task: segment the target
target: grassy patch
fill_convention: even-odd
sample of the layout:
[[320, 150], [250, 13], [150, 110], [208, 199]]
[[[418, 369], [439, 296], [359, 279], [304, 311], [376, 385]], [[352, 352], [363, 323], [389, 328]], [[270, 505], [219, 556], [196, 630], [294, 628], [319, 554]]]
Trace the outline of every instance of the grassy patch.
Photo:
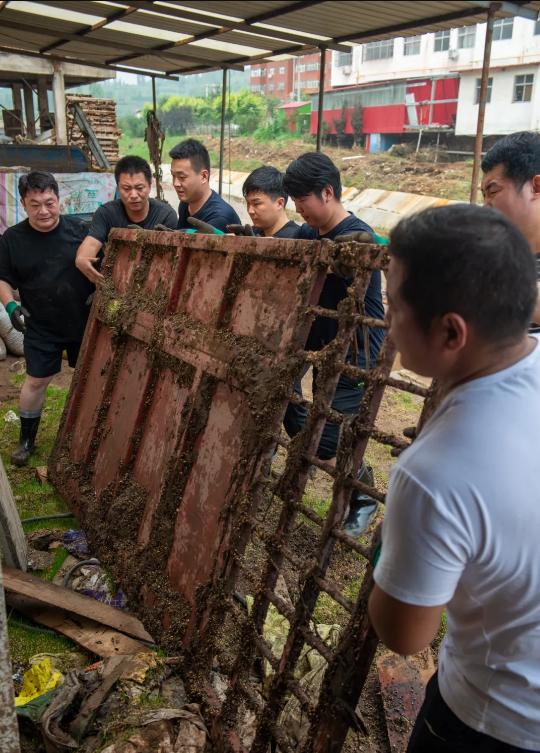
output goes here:
[[[37, 438], [37, 452], [31, 457], [27, 467], [17, 468], [10, 463], [10, 455], [18, 441], [20, 425], [18, 421], [6, 423], [4, 419], [7, 412], [11, 410], [18, 414], [17, 401], [0, 407], [0, 451], [21, 519], [38, 516], [69, 512], [68, 508], [51, 484], [38, 482], [34, 468], [46, 465], [54, 443], [67, 394], [67, 389], [54, 386], [49, 386]], [[8, 631], [12, 662], [25, 665], [31, 657], [38, 653], [62, 653], [76, 648], [75, 644], [68, 639], [38, 626], [21, 615], [10, 612]], [[25, 531], [47, 528], [65, 529], [78, 526], [74, 517], [51, 521], [38, 521], [24, 525]], [[69, 553], [61, 546], [55, 553], [52, 565], [38, 575], [51, 581]], [[24, 376], [13, 376], [13, 382], [19, 386], [24, 380]]]
[[55, 654], [76, 650], [75, 643], [51, 630], [39, 627], [29, 620], [18, 614], [10, 613], [8, 617], [8, 630], [11, 660], [13, 664], [27, 665], [31, 657], [41, 653], [50, 653]]

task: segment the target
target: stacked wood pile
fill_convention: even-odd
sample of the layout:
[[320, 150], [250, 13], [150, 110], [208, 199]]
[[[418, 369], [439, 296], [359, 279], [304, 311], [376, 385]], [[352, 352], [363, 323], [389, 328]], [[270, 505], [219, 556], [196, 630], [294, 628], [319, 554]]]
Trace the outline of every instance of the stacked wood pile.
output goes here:
[[86, 95], [78, 94], [66, 96], [68, 137], [70, 144], [81, 148], [88, 153], [86, 140], [74, 120], [74, 115], [70, 103], [78, 103], [94, 131], [104, 153], [113, 167], [119, 158], [119, 138], [122, 132], [118, 129], [115, 100], [109, 99], [102, 99]]

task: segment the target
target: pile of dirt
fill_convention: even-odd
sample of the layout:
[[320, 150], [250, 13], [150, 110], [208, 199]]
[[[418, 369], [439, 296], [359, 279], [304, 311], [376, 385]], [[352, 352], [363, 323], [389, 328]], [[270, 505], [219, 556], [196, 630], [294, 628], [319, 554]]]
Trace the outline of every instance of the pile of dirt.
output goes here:
[[[404, 154], [396, 149], [394, 153], [368, 154], [359, 148], [348, 149], [326, 145], [323, 150], [341, 170], [343, 184], [363, 190], [367, 188], [409, 192], [456, 200], [468, 201], [472, 168], [472, 162], [435, 162], [435, 153], [433, 149], [420, 150], [418, 154]], [[250, 171], [261, 165], [272, 165], [282, 170], [293, 160], [303, 153], [314, 150], [314, 143], [299, 139], [269, 142], [258, 142], [248, 137], [236, 137], [225, 141], [225, 169]], [[213, 157], [213, 164], [218, 165], [219, 138], [207, 136], [204, 140]]]

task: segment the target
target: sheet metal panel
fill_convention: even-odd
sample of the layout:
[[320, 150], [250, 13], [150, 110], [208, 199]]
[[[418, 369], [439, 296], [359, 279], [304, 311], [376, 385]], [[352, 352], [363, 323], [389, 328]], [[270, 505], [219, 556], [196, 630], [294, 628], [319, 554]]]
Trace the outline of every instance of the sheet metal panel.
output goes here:
[[206, 590], [219, 578], [228, 559], [228, 542], [248, 486], [254, 480], [279, 428], [309, 326], [306, 306], [317, 301], [326, 271], [322, 246], [317, 242], [187, 235], [180, 233], [113, 230], [107, 251], [104, 286], [98, 289], [50, 466], [51, 479], [80, 517], [94, 553], [110, 567], [157, 638], [178, 644], [194, 640]]

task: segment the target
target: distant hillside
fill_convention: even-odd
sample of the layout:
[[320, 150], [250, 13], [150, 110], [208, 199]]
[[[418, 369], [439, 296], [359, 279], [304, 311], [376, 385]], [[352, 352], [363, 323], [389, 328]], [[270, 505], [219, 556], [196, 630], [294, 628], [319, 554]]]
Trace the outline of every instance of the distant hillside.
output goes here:
[[[121, 80], [113, 80], [98, 84], [93, 84], [69, 90], [72, 92], [78, 92], [100, 97], [110, 98], [115, 100], [117, 107], [117, 117], [133, 115], [143, 108], [145, 104], [152, 102], [152, 88], [150, 78], [138, 75], [133, 85]], [[216, 95], [221, 91], [222, 73], [219, 71], [206, 73], [196, 74], [180, 77], [180, 81], [171, 81], [163, 79], [156, 79], [156, 90], [158, 102], [172, 95], [180, 95], [201, 97]], [[230, 71], [230, 91], [238, 91], [249, 88], [249, 71]]]

